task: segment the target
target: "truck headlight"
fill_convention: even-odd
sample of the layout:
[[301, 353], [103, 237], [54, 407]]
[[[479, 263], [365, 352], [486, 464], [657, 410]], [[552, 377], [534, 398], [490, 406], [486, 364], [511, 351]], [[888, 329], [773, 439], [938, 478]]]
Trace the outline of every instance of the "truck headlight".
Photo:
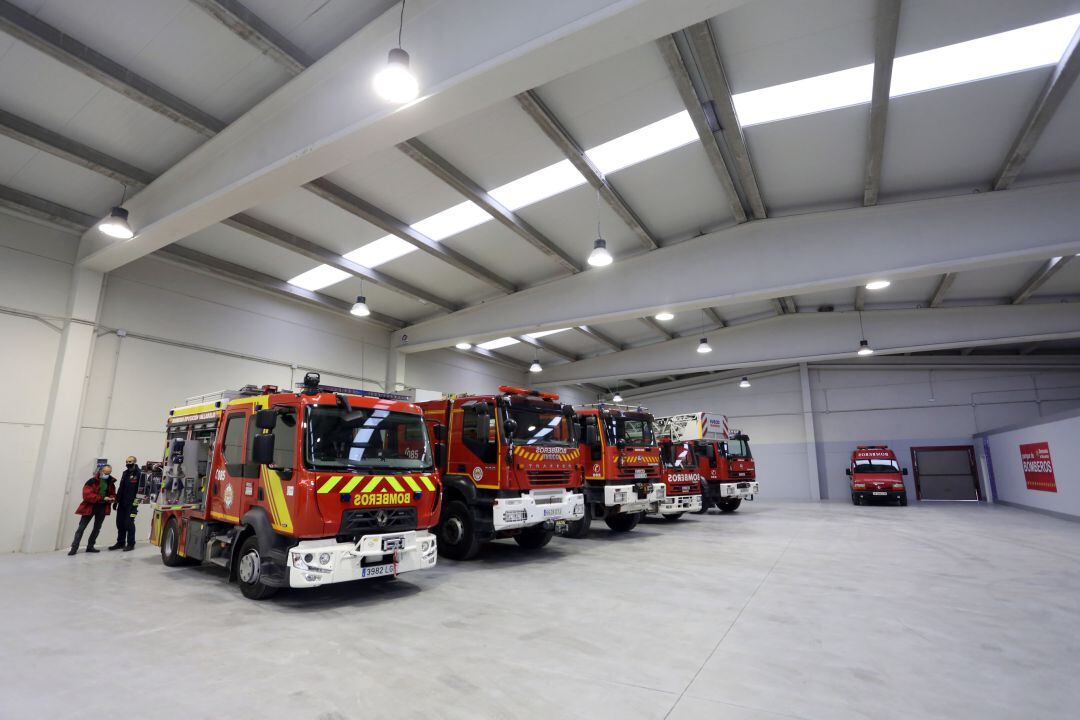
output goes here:
[[319, 564], [325, 566], [329, 566], [331, 559], [331, 554], [324, 552], [319, 555]]

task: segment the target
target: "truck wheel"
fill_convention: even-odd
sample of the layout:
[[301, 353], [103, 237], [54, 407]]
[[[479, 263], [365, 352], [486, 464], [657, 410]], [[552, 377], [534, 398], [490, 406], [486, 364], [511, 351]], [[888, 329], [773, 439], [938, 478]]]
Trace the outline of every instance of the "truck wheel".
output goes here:
[[707, 497], [707, 493], [703, 491], [702, 496], [702, 500], [701, 509], [695, 512], [695, 514], [706, 514], [709, 508], [712, 506], [713, 502]]
[[179, 539], [180, 535], [176, 519], [170, 519], [167, 523], [162, 535], [160, 550], [163, 564], [168, 567], [175, 567], [185, 564], [184, 559], [178, 555]]
[[464, 502], [455, 500], [444, 506], [440, 523], [438, 529], [438, 550], [439, 554], [453, 560], [467, 560], [473, 558], [479, 550], [480, 543], [476, 537], [474, 521], [470, 510]]
[[904, 493], [898, 496], [898, 506], [907, 506], [908, 502], [907, 501], [906, 493]]
[[717, 503], [718, 507], [722, 513], [731, 513], [738, 509], [742, 502], [741, 498], [726, 498], [721, 500]]
[[676, 521], [680, 519], [684, 513], [681, 512], [672, 514], [661, 515], [665, 521], [672, 522]]
[[611, 530], [618, 532], [628, 532], [634, 529], [637, 525], [642, 517], [643, 513], [638, 512], [636, 513], [622, 513], [606, 517], [605, 522]]
[[590, 531], [592, 519], [592, 510], [590, 504], [585, 502], [585, 510], [582, 519], [569, 522], [565, 536], [570, 538], [579, 539], [587, 537]]
[[258, 540], [255, 535], [249, 535], [242, 544], [238, 556], [237, 577], [242, 594], [248, 599], [259, 600], [266, 599], [277, 593], [278, 588], [266, 585], [262, 581], [262, 559], [259, 551]]
[[533, 550], [541, 548], [548, 544], [554, 535], [554, 531], [545, 529], [543, 524], [539, 524], [524, 529], [517, 535], [514, 538], [518, 545], [526, 549]]

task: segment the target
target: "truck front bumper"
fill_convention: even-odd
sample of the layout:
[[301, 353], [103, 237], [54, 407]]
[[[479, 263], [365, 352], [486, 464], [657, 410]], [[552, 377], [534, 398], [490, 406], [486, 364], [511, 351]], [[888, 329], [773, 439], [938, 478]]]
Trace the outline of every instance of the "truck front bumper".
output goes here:
[[390, 576], [434, 567], [437, 558], [436, 537], [425, 530], [365, 535], [356, 544], [329, 540], [303, 540], [287, 551], [289, 587], [305, 588], [384, 576]]
[[690, 495], [670, 496], [665, 496], [663, 500], [658, 503], [658, 509], [655, 514], [666, 515], [689, 512], [696, 512], [701, 510], [702, 504], [702, 497], [699, 493]]
[[666, 489], [663, 483], [653, 482], [646, 496], [642, 498], [637, 491], [634, 484], [618, 485], [605, 485], [604, 490], [604, 505], [617, 513], [649, 512], [653, 513], [658, 512], [659, 505], [666, 497]]
[[493, 506], [493, 522], [495, 532], [525, 528], [546, 522], [579, 520], [584, 516], [585, 508], [584, 500], [582, 495], [566, 489], [554, 489], [552, 490], [533, 490], [514, 497], [496, 499]]
[[755, 481], [741, 481], [737, 482], [723, 483], [720, 486], [720, 498], [736, 498], [750, 500], [759, 492], [759, 484]]

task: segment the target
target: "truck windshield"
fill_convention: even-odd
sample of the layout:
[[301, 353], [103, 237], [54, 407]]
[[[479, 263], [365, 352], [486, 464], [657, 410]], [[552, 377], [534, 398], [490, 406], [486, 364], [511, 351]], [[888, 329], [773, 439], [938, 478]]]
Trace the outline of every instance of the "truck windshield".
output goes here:
[[522, 402], [511, 402], [507, 407], [507, 416], [517, 424], [514, 432], [507, 438], [511, 443], [530, 445], [540, 444], [563, 445], [571, 445], [573, 441], [571, 426], [562, 408], [556, 405], [544, 405]]
[[871, 459], [856, 459], [854, 462], [854, 473], [895, 473], [900, 471], [897, 461], [879, 458]]
[[730, 439], [726, 441], [728, 450], [728, 454], [730, 457], [741, 458], [748, 458], [752, 457], [750, 451], [747, 441], [740, 439]]
[[429, 470], [432, 465], [427, 434], [421, 416], [374, 408], [353, 408], [345, 409], [335, 406], [315, 406], [308, 409], [305, 438], [305, 459], [310, 467], [317, 470], [397, 470], [410, 471]]
[[608, 442], [613, 444], [620, 439], [624, 440], [627, 446], [651, 446], [656, 444], [652, 421], [650, 417], [641, 417], [610, 415], [606, 419]]

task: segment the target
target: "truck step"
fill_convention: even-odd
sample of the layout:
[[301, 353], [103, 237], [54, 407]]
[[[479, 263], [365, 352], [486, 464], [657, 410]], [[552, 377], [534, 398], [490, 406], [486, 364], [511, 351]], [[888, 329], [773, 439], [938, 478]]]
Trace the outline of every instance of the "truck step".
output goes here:
[[220, 534], [212, 536], [207, 540], [210, 542], [219, 542], [227, 545], [231, 544], [232, 540], [231, 536], [227, 534]]
[[216, 556], [208, 559], [207, 563], [223, 568], [227, 568], [228, 564], [228, 557], [224, 556]]

